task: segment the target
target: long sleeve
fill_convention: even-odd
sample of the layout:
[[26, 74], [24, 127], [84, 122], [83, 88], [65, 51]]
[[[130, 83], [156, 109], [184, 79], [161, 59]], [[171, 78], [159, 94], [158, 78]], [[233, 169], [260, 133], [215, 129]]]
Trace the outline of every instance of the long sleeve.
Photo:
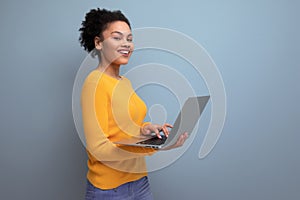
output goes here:
[[[95, 69], [89, 74], [84, 83], [82, 90], [81, 100], [83, 124], [86, 140], [86, 147], [88, 155], [88, 170], [87, 177], [90, 182], [95, 186], [102, 189], [108, 189], [115, 188], [124, 183], [140, 179], [142, 177], [147, 175], [147, 168], [144, 156], [153, 154], [155, 150], [148, 148], [130, 147], [124, 146], [118, 147], [113, 142], [117, 140], [130, 137], [130, 135], [135, 135], [140, 134], [140, 127], [144, 125], [144, 120], [147, 110], [146, 105], [133, 90], [130, 81], [124, 77], [123, 81], [119, 81]], [[115, 86], [121, 86], [119, 89]]]
[[[86, 139], [87, 149], [96, 159], [103, 162], [110, 161], [118, 161], [127, 160], [133, 158], [141, 157], [152, 154], [155, 150], [143, 148], [137, 147], [131, 147], [119, 148], [108, 139], [109, 135], [109, 111], [110, 105], [108, 105], [109, 99], [108, 95], [104, 87], [100, 91], [97, 87], [99, 83], [99, 78], [93, 78], [87, 78], [84, 84], [82, 90], [82, 94], [81, 101], [83, 122], [84, 130]], [[110, 127], [113, 129], [114, 127]]]

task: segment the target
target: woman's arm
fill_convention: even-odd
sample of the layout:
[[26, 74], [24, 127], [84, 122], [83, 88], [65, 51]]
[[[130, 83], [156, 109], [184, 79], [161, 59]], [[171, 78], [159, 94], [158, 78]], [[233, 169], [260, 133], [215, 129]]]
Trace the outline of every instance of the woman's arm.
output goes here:
[[97, 80], [87, 80], [83, 86], [81, 100], [82, 111], [83, 125], [85, 134], [86, 142], [86, 147], [89, 152], [96, 158], [100, 161], [118, 161], [130, 159], [144, 156], [154, 154], [155, 150], [146, 148], [134, 147], [119, 148], [109, 140], [105, 134], [108, 130], [108, 114], [107, 97], [104, 92], [97, 94], [102, 96], [96, 98], [101, 99], [101, 104], [97, 104], [97, 114], [95, 108], [95, 97], [97, 86]]

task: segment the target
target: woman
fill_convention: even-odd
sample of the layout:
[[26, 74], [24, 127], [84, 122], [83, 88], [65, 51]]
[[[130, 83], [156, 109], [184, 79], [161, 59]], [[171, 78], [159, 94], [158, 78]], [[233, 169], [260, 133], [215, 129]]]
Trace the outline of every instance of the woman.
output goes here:
[[[80, 29], [80, 44], [89, 52], [93, 51], [99, 58], [99, 64], [96, 69], [91, 72], [86, 79], [83, 86], [82, 91], [81, 103], [84, 129], [86, 139], [88, 158], [88, 170], [87, 177], [88, 181], [86, 195], [86, 200], [97, 199], [148, 200], [153, 199], [148, 180], [144, 156], [154, 154], [155, 150], [148, 148], [122, 146], [118, 146], [112, 143], [117, 140], [134, 136], [146, 136], [154, 133], [161, 138], [160, 131], [162, 131], [166, 137], [169, 133], [168, 129], [173, 127], [169, 124], [160, 125], [144, 122], [147, 109], [145, 104], [134, 91], [129, 80], [125, 77], [119, 74], [120, 66], [127, 64], [134, 49], [133, 38], [129, 21], [120, 11], [111, 11], [99, 8], [91, 10], [87, 13]], [[176, 143], [166, 150], [182, 146], [188, 136], [187, 133], [183, 133]]]

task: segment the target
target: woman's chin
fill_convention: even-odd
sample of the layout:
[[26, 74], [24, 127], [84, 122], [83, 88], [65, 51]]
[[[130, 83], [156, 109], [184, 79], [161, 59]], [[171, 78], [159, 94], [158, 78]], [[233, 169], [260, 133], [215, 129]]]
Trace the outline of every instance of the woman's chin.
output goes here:
[[129, 61], [129, 59], [117, 59], [114, 63], [118, 65], [126, 65]]

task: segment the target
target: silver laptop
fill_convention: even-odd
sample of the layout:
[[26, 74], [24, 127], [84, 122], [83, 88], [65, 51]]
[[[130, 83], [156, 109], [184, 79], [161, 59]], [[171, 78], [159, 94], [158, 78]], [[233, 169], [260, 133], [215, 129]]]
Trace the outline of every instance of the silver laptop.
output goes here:
[[185, 102], [175, 121], [168, 137], [162, 135], [161, 139], [156, 136], [142, 137], [133, 137], [129, 139], [122, 140], [114, 142], [116, 144], [120, 144], [124, 145], [144, 147], [151, 148], [159, 149], [170, 146], [176, 143], [177, 139], [182, 133], [187, 132], [190, 134], [193, 130], [205, 107], [210, 97], [211, 96], [200, 96], [198, 97], [189, 97]]

